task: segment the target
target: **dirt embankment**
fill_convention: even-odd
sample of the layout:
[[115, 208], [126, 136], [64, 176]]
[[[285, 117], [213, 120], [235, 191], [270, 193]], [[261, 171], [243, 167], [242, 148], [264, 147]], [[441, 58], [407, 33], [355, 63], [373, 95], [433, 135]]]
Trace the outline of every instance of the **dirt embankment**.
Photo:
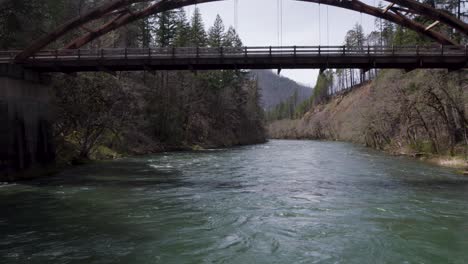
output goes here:
[[352, 91], [344, 95], [337, 96], [327, 104], [318, 106], [307, 113], [302, 119], [294, 120], [282, 120], [271, 123], [268, 127], [268, 133], [270, 138], [279, 139], [327, 139], [348, 141], [365, 144], [365, 140], [361, 130], [365, 122], [362, 111], [366, 111], [366, 107], [368, 103], [372, 85], [368, 84]]

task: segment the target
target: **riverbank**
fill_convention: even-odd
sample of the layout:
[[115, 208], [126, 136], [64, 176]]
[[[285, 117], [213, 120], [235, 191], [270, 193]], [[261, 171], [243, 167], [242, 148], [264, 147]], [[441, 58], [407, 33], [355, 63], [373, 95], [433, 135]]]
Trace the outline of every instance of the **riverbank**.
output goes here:
[[463, 130], [463, 123], [467, 119], [466, 114], [468, 107], [468, 91], [457, 83], [459, 77], [466, 73], [448, 74], [442, 71], [416, 71], [406, 74], [400, 71], [383, 71], [375, 81], [334, 97], [328, 103], [316, 105], [300, 119], [294, 120], [281, 120], [270, 123], [267, 129], [269, 138], [276, 139], [315, 139], [351, 142], [387, 152], [393, 155], [403, 155], [419, 159], [442, 166], [454, 168], [461, 171], [468, 169], [468, 163], [466, 157], [468, 150], [466, 134]]
[[117, 160], [130, 157], [135, 157], [135, 158], [162, 153], [195, 152], [199, 151], [201, 152], [214, 149], [219, 150], [230, 148], [262, 144], [266, 143], [268, 141], [263, 137], [255, 141], [240, 143], [235, 145], [223, 146], [210, 145], [174, 146], [165, 145], [153, 146], [152, 151], [148, 148], [144, 149], [135, 150], [131, 152], [120, 152], [111, 149], [105, 146], [98, 146], [89, 158], [85, 159], [79, 159], [74, 156], [74, 153], [62, 153], [57, 160], [56, 164], [40, 169], [30, 170], [12, 175], [0, 177], [0, 183], [4, 182], [6, 183], [22, 181], [27, 181], [55, 176], [68, 169], [90, 164], [97, 164], [101, 162], [108, 161]]
[[[414, 159], [442, 167], [454, 169], [457, 173], [462, 174], [468, 176], [468, 160], [461, 156], [452, 156], [431, 154], [427, 154], [411, 152], [411, 153], [406, 152], [402, 151], [398, 151], [387, 149], [379, 150], [390, 155], [395, 156], [399, 156], [406, 157], [410, 159]], [[270, 137], [270, 139], [275, 140], [301, 140], [322, 141], [345, 142], [352, 143], [358, 145], [364, 145], [357, 142], [349, 141], [345, 141], [324, 139], [301, 137], [274, 138]]]

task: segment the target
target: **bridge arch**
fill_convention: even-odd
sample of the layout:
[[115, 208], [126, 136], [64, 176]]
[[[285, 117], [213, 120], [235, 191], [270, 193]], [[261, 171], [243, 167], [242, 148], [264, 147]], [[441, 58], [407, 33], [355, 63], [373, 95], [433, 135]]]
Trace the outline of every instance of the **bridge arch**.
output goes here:
[[[101, 19], [104, 17], [114, 17], [108, 22], [103, 24], [98, 28], [89, 32], [67, 44], [64, 49], [77, 49], [98, 38], [110, 32], [137, 20], [142, 19], [151, 15], [162, 12], [197, 4], [225, 1], [226, 0], [162, 0], [151, 4], [145, 8], [134, 12], [130, 10], [131, 5], [143, 2], [151, 2], [148, 0], [116, 0], [91, 10], [85, 14], [71, 20], [62, 25], [52, 32], [35, 42], [16, 57], [16, 61], [21, 61], [26, 59], [71, 31], [81, 27], [90, 22]], [[443, 34], [416, 22], [403, 15], [400, 11], [404, 11], [416, 14], [422, 14], [430, 18], [434, 19], [457, 29], [463, 34], [468, 35], [468, 25], [462, 21], [455, 18], [451, 15], [413, 0], [387, 0], [392, 3], [400, 5], [403, 9], [399, 7], [390, 6], [385, 10], [368, 5], [358, 0], [294, 0], [299, 1], [328, 5], [351, 10], [363, 13], [384, 19], [408, 28], [428, 37], [441, 44], [448, 45], [458, 45], [458, 43]]]

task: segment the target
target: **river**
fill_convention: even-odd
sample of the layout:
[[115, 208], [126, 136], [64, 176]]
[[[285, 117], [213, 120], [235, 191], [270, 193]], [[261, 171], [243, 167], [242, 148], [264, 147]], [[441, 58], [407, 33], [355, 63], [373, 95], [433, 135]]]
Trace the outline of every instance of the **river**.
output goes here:
[[131, 264], [164, 263], [357, 263], [468, 263], [468, 178], [454, 174], [451, 170], [400, 157], [394, 157], [361, 147], [345, 143], [306, 141], [272, 141], [266, 144], [222, 150], [161, 154], [100, 163], [70, 169], [53, 178], [0, 186], [0, 264], [17, 263], [127, 263]]

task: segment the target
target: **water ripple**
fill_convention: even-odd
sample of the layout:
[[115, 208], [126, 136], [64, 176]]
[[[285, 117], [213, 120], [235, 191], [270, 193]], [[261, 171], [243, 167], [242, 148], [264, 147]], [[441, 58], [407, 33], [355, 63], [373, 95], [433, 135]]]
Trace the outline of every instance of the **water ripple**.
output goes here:
[[464, 263], [468, 256], [468, 192], [468, 178], [459, 177], [448, 170], [405, 159], [389, 156], [345, 143], [301, 141], [273, 141], [264, 145], [242, 147], [229, 150], [211, 150], [199, 152], [168, 153], [89, 165], [64, 172], [60, 177], [13, 185], [0, 185], [0, 263], [77, 263], [263, 263]]

